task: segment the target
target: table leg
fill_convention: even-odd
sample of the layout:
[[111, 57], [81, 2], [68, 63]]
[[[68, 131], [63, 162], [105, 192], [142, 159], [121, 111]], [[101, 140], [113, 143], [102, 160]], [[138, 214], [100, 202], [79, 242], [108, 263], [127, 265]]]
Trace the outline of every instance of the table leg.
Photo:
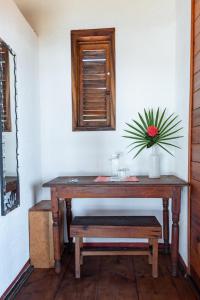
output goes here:
[[179, 245], [179, 227], [180, 209], [181, 191], [181, 189], [176, 187], [173, 193], [172, 204], [172, 239], [171, 252], [172, 270], [172, 276], [177, 276], [178, 255]]
[[68, 243], [68, 247], [70, 251], [72, 247], [72, 238], [70, 236], [70, 227], [72, 220], [72, 213], [71, 202], [71, 198], [67, 198], [66, 200], [65, 198], [66, 204], [66, 213], [67, 223], [67, 227]]
[[61, 270], [61, 256], [60, 237], [60, 222], [59, 203], [59, 199], [57, 198], [56, 189], [52, 188], [51, 191], [51, 201], [52, 209], [53, 227], [53, 236], [54, 250], [55, 268], [56, 273], [58, 273], [59, 274]]
[[168, 210], [169, 204], [169, 199], [167, 198], [163, 198], [163, 231], [164, 247], [164, 253], [167, 254], [169, 253], [169, 208]]

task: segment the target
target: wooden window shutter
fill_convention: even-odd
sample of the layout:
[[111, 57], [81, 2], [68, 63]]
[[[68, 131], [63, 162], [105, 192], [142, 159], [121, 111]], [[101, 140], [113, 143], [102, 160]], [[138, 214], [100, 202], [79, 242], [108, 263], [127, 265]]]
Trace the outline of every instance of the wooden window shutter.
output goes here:
[[2, 61], [3, 71], [1, 77], [1, 79], [3, 87], [3, 116], [2, 116], [4, 124], [4, 131], [8, 132], [11, 131], [11, 120], [10, 101], [10, 79], [9, 60], [9, 50], [3, 45], [1, 45], [0, 48]]
[[112, 27], [111, 29], [79, 30], [73, 30], [71, 33], [72, 57], [72, 93], [73, 115], [73, 130], [115, 130], [115, 31]]

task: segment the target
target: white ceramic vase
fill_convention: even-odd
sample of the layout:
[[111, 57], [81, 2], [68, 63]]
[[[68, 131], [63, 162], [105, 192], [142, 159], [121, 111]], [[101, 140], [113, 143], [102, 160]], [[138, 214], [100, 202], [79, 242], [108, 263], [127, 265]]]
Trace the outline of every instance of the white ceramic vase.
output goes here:
[[160, 178], [160, 158], [158, 150], [158, 146], [156, 145], [155, 145], [150, 148], [151, 153], [149, 157], [149, 178]]

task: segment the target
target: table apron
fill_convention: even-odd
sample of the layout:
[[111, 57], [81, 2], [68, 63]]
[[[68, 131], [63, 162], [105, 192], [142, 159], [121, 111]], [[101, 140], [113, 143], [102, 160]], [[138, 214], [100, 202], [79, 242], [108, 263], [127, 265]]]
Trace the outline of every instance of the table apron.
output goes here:
[[57, 198], [172, 198], [177, 188], [180, 189], [180, 187], [168, 186], [141, 186], [127, 187], [115, 186], [117, 187], [110, 186], [104, 187], [106, 186], [82, 186], [84, 187], [78, 186], [68, 187], [56, 187], [56, 194]]

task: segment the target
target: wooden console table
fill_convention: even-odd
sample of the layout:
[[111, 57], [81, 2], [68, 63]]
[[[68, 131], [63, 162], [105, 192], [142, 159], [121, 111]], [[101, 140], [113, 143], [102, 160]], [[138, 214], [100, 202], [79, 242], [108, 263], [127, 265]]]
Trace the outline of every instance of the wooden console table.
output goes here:
[[163, 176], [159, 179], [150, 179], [147, 177], [138, 177], [140, 182], [99, 182], [95, 182], [95, 176], [75, 176], [73, 177], [58, 177], [51, 181], [44, 184], [43, 187], [47, 187], [51, 188], [51, 196], [53, 220], [54, 255], [55, 257], [55, 270], [58, 274], [61, 269], [60, 231], [59, 224], [60, 223], [59, 216], [59, 199], [66, 199], [67, 213], [68, 235], [69, 237], [69, 229], [72, 218], [71, 205], [71, 199], [74, 198], [162, 198], [163, 204], [163, 227], [164, 247], [166, 254], [169, 249], [169, 198], [172, 198], [172, 230], [171, 253], [172, 273], [173, 277], [177, 275], [178, 250], [179, 244], [179, 221], [181, 197], [181, 190], [183, 187], [188, 185], [188, 183], [174, 176]]

